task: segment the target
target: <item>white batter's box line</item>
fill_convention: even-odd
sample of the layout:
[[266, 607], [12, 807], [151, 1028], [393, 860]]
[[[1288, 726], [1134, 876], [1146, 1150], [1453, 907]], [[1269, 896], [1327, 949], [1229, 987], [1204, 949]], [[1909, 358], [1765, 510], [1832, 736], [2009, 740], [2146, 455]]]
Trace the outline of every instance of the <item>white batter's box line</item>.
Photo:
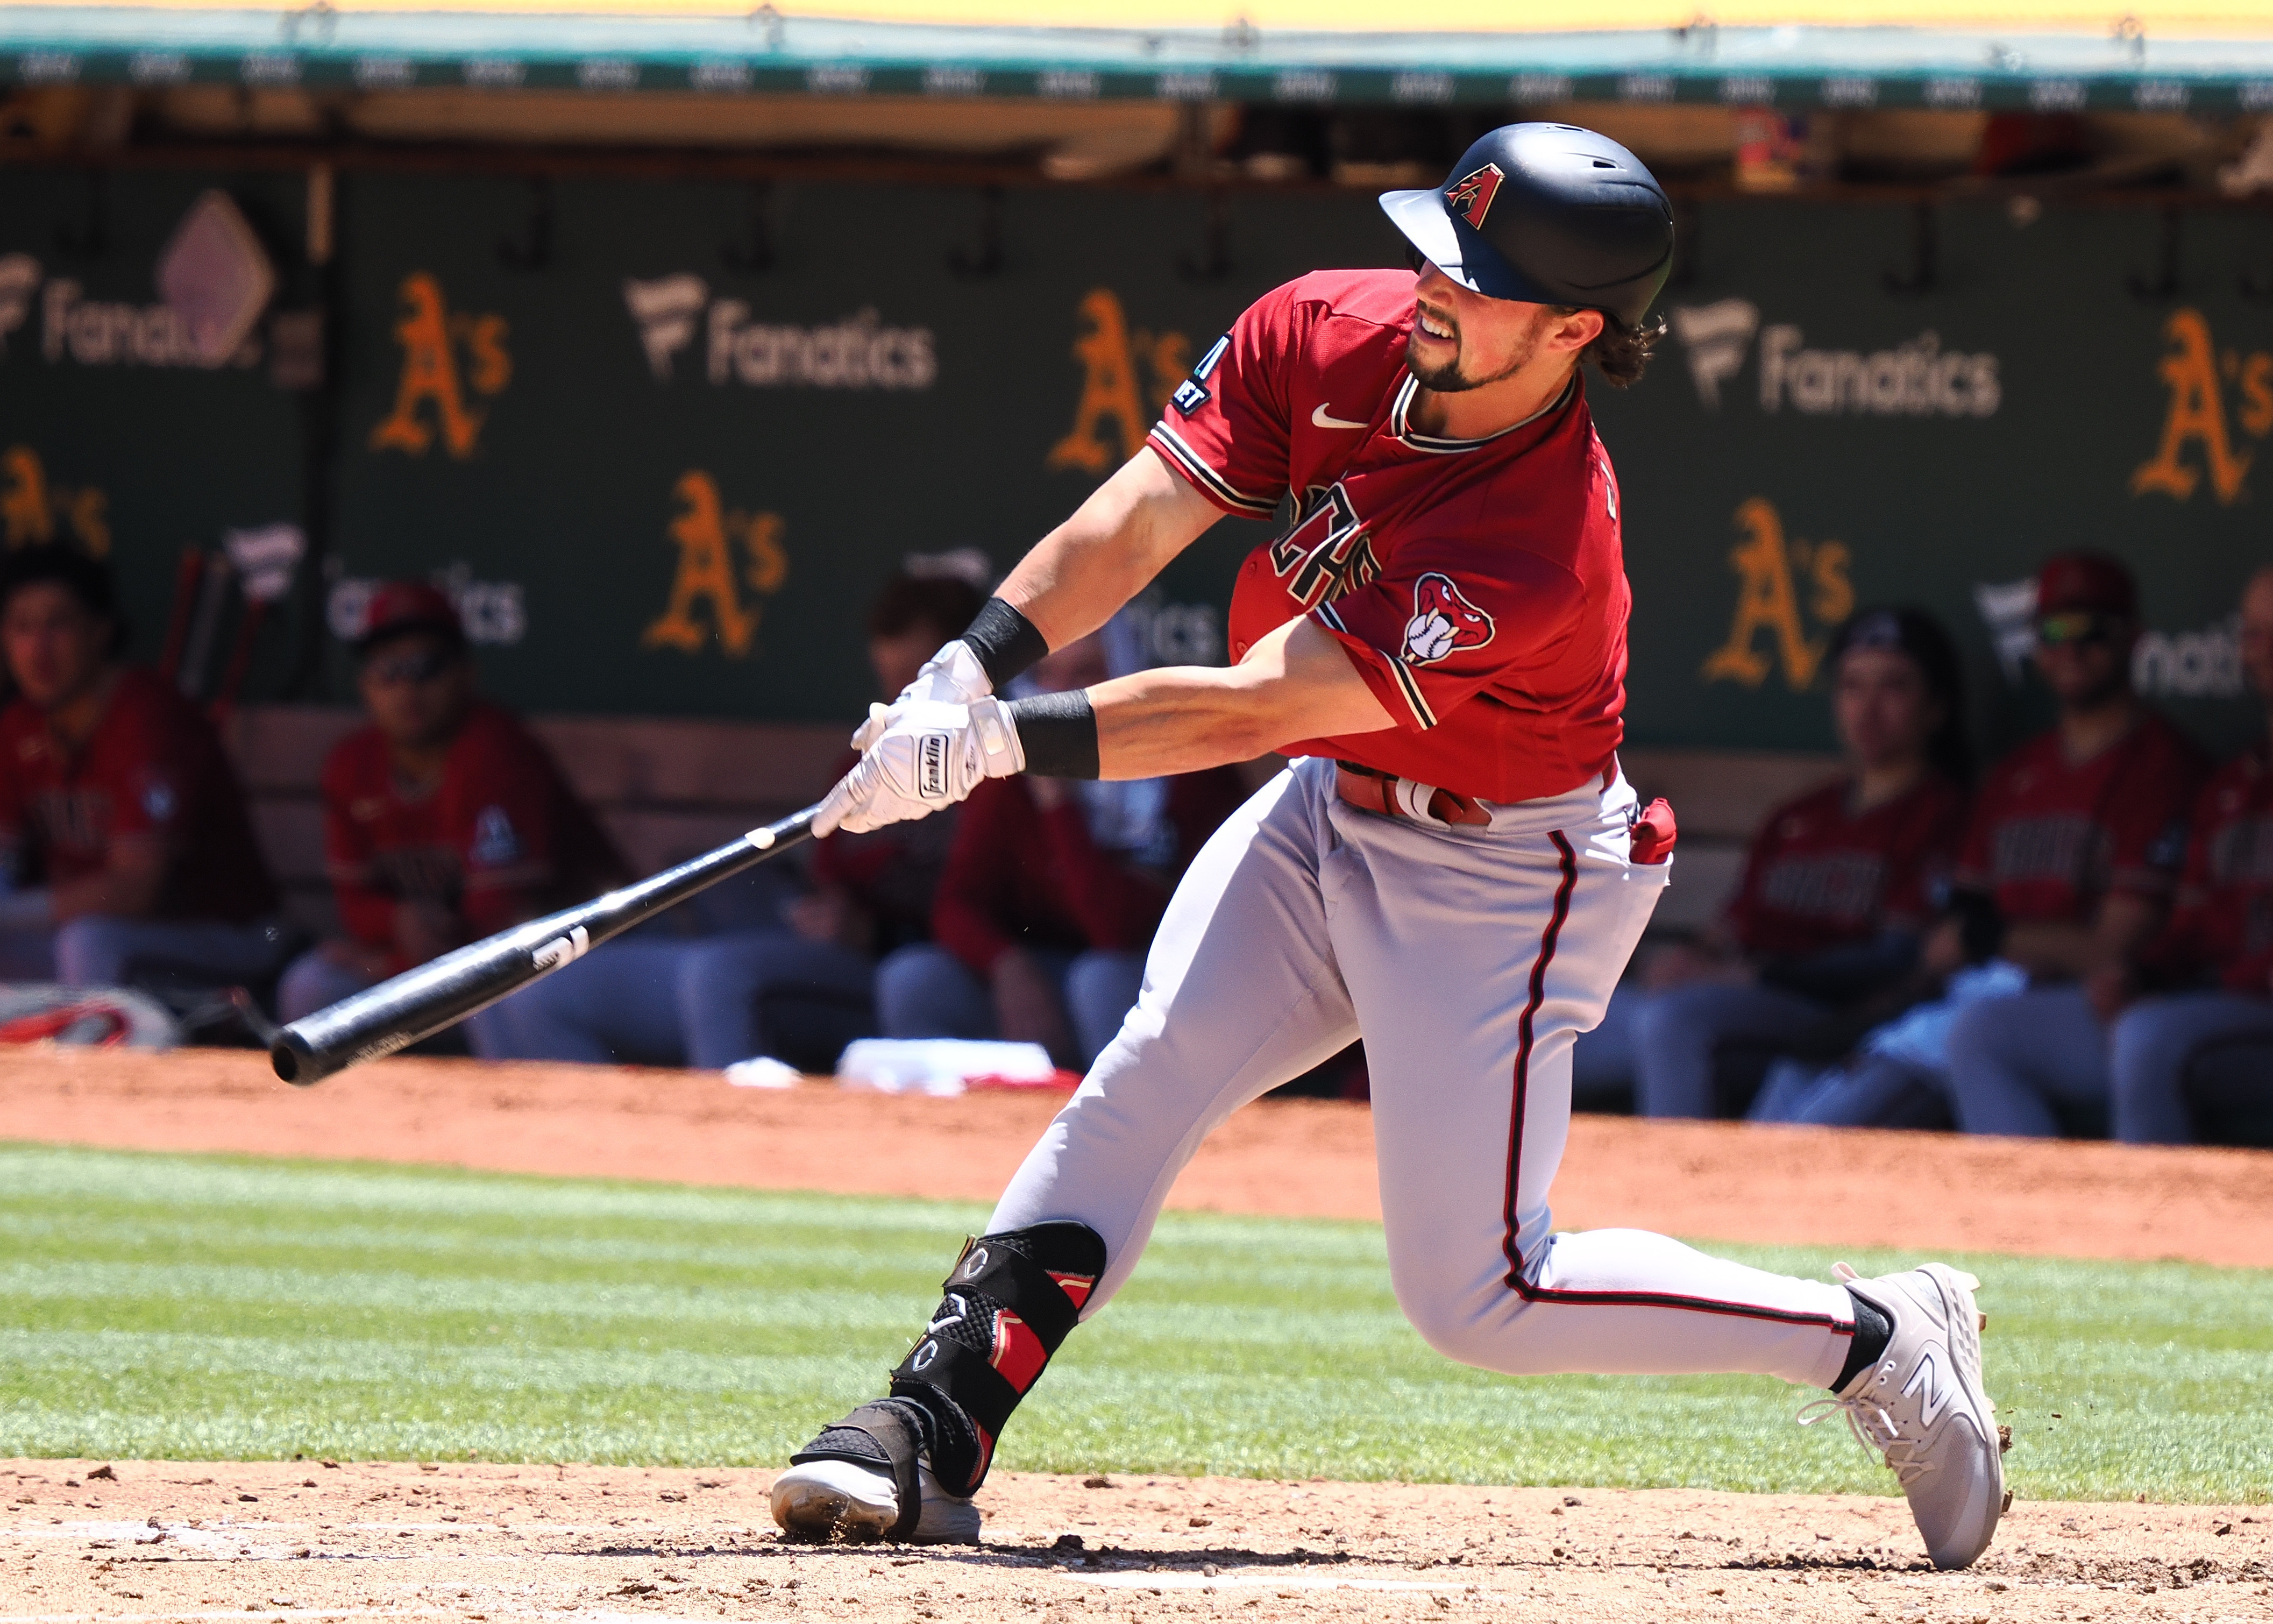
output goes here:
[[[109, 1613], [0, 1614], [0, 1624], [173, 1624], [183, 1620], [233, 1620], [244, 1624], [266, 1620], [403, 1619], [466, 1616], [461, 1607], [261, 1608], [248, 1612], [243, 1608]], [[697, 1624], [694, 1620], [662, 1613], [629, 1613], [607, 1610], [509, 1610], [486, 1605], [482, 1611], [490, 1620], [524, 1620], [552, 1624]], [[794, 1624], [789, 1620], [748, 1620], [740, 1624]]]
[[1478, 1592], [1478, 1585], [1463, 1582], [1429, 1582], [1317, 1575], [1274, 1575], [1267, 1573], [1236, 1573], [1214, 1576], [1180, 1571], [1168, 1573], [1126, 1572], [1100, 1575], [1064, 1574], [1074, 1582], [1113, 1590], [1198, 1591], [1219, 1589], [1257, 1589], [1283, 1590], [1351, 1590], [1467, 1594]]

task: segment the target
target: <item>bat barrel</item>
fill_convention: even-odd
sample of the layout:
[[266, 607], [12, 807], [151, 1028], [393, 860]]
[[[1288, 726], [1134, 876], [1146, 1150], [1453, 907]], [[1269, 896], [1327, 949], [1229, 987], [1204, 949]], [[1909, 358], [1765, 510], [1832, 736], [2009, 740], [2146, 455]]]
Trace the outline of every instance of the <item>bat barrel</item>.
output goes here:
[[349, 1066], [386, 1056], [447, 1028], [655, 914], [806, 838], [815, 808], [808, 808], [646, 880], [454, 951], [284, 1026], [270, 1051], [277, 1077], [296, 1086], [310, 1086]]

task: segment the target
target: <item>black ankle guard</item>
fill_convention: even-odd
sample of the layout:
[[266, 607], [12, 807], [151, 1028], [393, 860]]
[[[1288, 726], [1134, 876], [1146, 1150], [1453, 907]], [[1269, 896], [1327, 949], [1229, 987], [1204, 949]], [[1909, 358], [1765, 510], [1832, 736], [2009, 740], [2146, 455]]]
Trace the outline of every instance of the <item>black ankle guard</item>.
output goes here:
[[969, 1240], [943, 1286], [944, 1302], [905, 1360], [891, 1374], [891, 1394], [920, 1402], [938, 1425], [931, 1458], [934, 1475], [949, 1492], [968, 1496], [983, 1483], [1002, 1427], [1071, 1329], [1106, 1264], [1104, 1243], [1093, 1229], [1080, 1222], [1057, 1222]]

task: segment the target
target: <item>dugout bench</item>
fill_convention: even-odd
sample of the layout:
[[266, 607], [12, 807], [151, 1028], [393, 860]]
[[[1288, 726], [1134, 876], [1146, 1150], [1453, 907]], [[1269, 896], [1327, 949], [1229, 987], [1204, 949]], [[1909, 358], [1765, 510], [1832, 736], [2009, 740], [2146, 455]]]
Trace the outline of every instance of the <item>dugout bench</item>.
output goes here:
[[[820, 799], [846, 749], [847, 727], [670, 718], [535, 716], [530, 724], [619, 846], [634, 876], [655, 872]], [[1641, 748], [1622, 751], [1624, 767], [1644, 801], [1662, 794], [1674, 805], [1681, 831], [1674, 876], [1650, 930], [1659, 939], [1691, 935], [1707, 924], [1737, 883], [1748, 841], [1768, 811], [1836, 771], [1835, 756], [1803, 752], [1723, 752]], [[314, 937], [335, 929], [336, 916], [324, 868], [320, 771], [330, 747], [362, 723], [358, 710], [326, 707], [252, 706], [229, 718], [225, 736], [248, 793], [255, 829], [285, 898], [287, 917]], [[2234, 1043], [2204, 1049], [2190, 1079], [2208, 1136], [2216, 1142], [2273, 1145], [2273, 1049]], [[761, 866], [744, 890], [689, 903], [687, 923], [716, 928], [751, 922], [775, 905], [783, 878]]]

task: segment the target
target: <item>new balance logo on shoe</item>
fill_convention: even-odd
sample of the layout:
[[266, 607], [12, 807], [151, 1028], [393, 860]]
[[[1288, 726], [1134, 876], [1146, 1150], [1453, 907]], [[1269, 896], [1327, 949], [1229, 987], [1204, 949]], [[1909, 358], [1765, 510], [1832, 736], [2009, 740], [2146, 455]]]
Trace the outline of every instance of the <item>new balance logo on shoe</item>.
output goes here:
[[1921, 1357], [1902, 1392], [1904, 1398], [1923, 1395], [1920, 1400], [1919, 1425], [1930, 1430], [1956, 1396], [1956, 1387], [1949, 1372], [1937, 1358], [1938, 1350], [1929, 1350]]

